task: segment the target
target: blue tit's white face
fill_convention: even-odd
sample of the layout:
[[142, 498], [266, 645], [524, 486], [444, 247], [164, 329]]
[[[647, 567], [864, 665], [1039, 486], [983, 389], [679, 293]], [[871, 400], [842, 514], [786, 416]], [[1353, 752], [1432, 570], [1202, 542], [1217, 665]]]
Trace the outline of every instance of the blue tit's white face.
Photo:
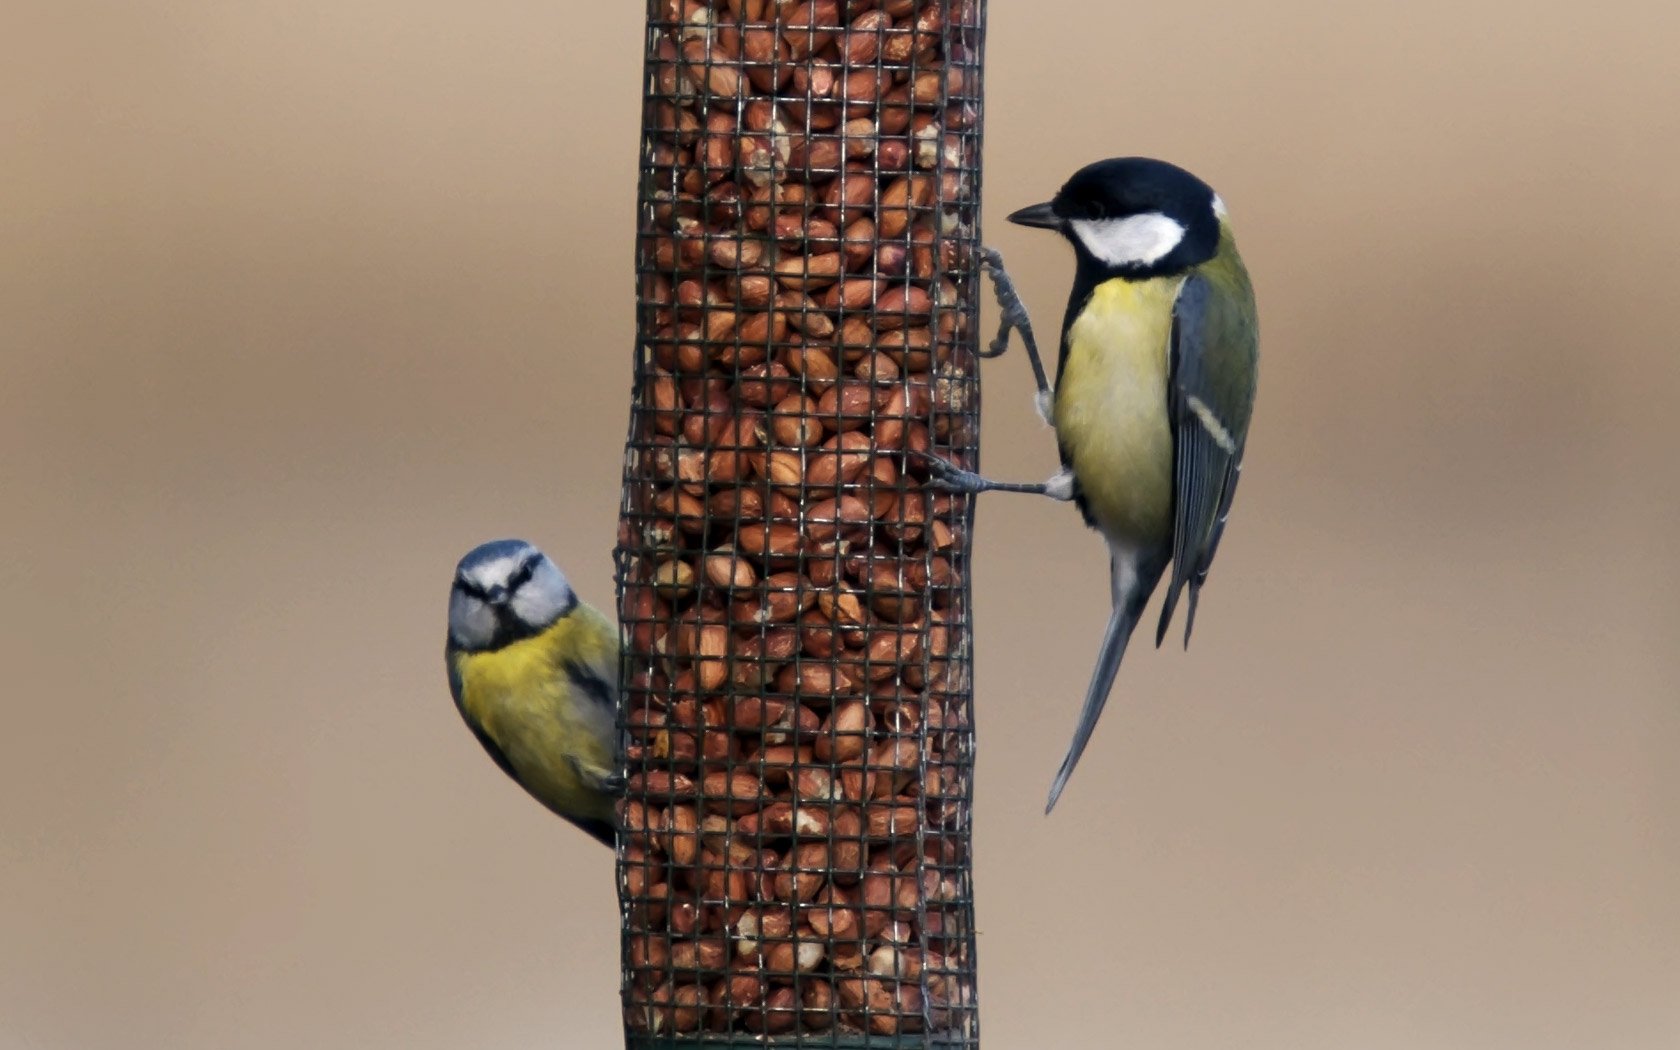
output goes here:
[[520, 539], [488, 542], [468, 553], [457, 566], [449, 607], [449, 631], [452, 644], [464, 650], [491, 650], [540, 632], [575, 607], [577, 599], [560, 569], [537, 548]]

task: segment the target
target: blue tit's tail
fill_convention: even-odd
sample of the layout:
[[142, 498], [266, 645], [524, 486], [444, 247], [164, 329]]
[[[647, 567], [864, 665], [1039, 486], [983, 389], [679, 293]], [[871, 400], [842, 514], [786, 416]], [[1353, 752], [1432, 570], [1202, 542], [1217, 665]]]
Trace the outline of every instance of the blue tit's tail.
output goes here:
[[616, 828], [612, 822], [598, 818], [569, 816], [565, 818], [598, 841], [605, 845], [610, 849], [616, 847]]
[[1129, 640], [1164, 569], [1165, 557], [1136, 557], [1121, 554], [1111, 556], [1111, 580], [1113, 608], [1105, 630], [1096, 665], [1069, 749], [1053, 782], [1045, 811], [1047, 815], [1052, 811], [1085, 750], [1103, 710]]

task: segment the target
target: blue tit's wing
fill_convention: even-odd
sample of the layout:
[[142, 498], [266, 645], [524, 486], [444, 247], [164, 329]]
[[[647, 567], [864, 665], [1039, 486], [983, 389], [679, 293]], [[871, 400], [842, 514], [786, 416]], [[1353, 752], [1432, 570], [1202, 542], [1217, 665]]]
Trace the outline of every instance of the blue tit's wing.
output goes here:
[[[589, 606], [581, 606], [572, 614], [581, 629], [575, 658], [564, 661], [561, 669], [580, 702], [591, 709], [585, 720], [600, 736], [600, 747], [570, 754], [565, 758], [579, 779], [593, 790], [614, 797], [622, 794], [626, 782], [616, 768], [610, 768], [601, 761], [621, 762], [620, 750], [613, 736], [619, 701], [620, 647], [617, 633], [610, 621]], [[576, 826], [611, 848], [616, 844], [616, 830], [610, 821], [591, 818], [569, 817]]]
[[1238, 272], [1193, 272], [1183, 283], [1174, 307], [1169, 404], [1174, 440], [1174, 498], [1172, 572], [1157, 631], [1157, 646], [1162, 642], [1182, 590], [1188, 585], [1190, 594], [1185, 627], [1186, 646], [1193, 624], [1197, 598], [1222, 535], [1239, 474], [1252, 404], [1257, 347], [1252, 296], [1245, 274]]
[[561, 669], [574, 693], [585, 708], [581, 720], [597, 740], [597, 747], [582, 749], [574, 766], [581, 778], [598, 790], [613, 794], [622, 791], [624, 784], [615, 767], [621, 758], [621, 748], [614, 734], [620, 699], [621, 646], [618, 632], [613, 622], [591, 606], [581, 603], [571, 615], [576, 631], [573, 644], [567, 647], [571, 656], [563, 662]]
[[[616, 683], [608, 680], [600, 666], [589, 662], [567, 661], [563, 666], [563, 672], [582, 703], [590, 705], [595, 709], [591, 719], [603, 737], [605, 754], [617, 756], [617, 750], [610, 742], [618, 701]], [[568, 759], [579, 778], [593, 790], [613, 794], [621, 792], [626, 781], [614, 770], [573, 753]]]
[[581, 660], [566, 660], [563, 666], [563, 670], [571, 684], [586, 701], [610, 712], [616, 711], [617, 689], [613, 682], [608, 679], [602, 667], [593, 662]]

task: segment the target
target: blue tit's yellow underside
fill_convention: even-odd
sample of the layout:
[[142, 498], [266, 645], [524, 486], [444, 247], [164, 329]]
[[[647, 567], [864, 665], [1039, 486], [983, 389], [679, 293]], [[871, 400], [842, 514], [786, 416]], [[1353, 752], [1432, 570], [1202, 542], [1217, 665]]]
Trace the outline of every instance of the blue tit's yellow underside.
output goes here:
[[613, 796], [607, 786], [615, 774], [614, 722], [618, 673], [618, 635], [610, 622], [595, 609], [581, 603], [540, 633], [487, 652], [450, 651], [451, 688], [462, 714], [494, 759], [532, 795], [554, 812], [583, 826], [613, 821]]
[[1112, 541], [1135, 547], [1158, 545], [1171, 534], [1173, 501], [1173, 436], [1168, 414], [1169, 349], [1174, 305], [1183, 274], [1136, 281], [1117, 278], [1099, 284], [1068, 327], [1063, 360], [1055, 392], [1054, 422], [1067, 466], [1073, 471], [1088, 515]]

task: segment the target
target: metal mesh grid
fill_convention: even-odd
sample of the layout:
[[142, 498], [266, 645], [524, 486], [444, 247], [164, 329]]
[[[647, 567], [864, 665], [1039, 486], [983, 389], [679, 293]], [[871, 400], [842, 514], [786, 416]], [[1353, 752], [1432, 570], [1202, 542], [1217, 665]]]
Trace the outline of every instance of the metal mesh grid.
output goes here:
[[984, 0], [649, 0], [639, 216], [637, 361], [616, 560], [626, 659], [622, 729], [628, 742], [618, 867], [623, 926], [623, 993], [628, 1046], [978, 1046], [969, 834], [973, 748], [969, 653], [969, 500], [930, 489], [919, 452], [975, 466], [979, 395], [975, 336], [980, 288], [977, 231]]

